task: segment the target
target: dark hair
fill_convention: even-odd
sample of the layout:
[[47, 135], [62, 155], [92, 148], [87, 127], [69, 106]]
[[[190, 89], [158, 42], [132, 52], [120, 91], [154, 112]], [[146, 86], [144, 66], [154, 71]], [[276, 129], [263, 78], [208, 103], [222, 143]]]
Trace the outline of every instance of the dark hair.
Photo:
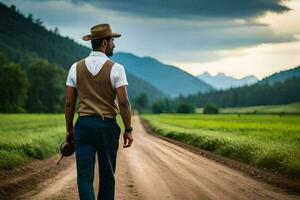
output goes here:
[[93, 49], [99, 49], [101, 47], [103, 40], [107, 40], [108, 41], [112, 38], [110, 37], [104, 37], [106, 38], [95, 39], [91, 40], [91, 44]]

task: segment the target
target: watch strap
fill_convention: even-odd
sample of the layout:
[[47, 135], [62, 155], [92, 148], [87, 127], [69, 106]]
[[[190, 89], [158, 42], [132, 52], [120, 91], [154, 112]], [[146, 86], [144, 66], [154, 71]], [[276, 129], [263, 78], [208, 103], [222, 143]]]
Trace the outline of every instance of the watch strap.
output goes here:
[[132, 132], [133, 130], [133, 128], [131, 127], [129, 128], [125, 128], [125, 132]]

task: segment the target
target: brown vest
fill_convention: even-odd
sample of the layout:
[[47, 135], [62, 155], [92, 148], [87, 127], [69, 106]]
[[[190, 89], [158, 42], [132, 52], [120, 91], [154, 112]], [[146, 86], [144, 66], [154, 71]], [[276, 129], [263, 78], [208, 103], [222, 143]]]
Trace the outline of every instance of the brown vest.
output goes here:
[[98, 73], [94, 76], [89, 72], [85, 64], [85, 60], [83, 59], [77, 63], [76, 70], [77, 77], [76, 80], [77, 89], [79, 100], [78, 109], [78, 113], [80, 116], [89, 115], [99, 115], [103, 117], [111, 118], [115, 118], [118, 113], [118, 106], [116, 100], [116, 92], [112, 85], [110, 77], [111, 70], [114, 62], [107, 60], [102, 67]]

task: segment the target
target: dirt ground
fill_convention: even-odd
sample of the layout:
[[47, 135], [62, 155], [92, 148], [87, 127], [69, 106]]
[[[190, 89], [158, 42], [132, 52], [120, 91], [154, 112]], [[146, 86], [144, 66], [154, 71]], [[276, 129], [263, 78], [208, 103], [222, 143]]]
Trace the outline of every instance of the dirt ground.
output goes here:
[[[224, 200], [229, 199], [253, 199], [257, 200], [264, 199], [280, 200], [289, 199], [300, 199], [300, 195], [295, 193], [293, 195], [284, 189], [257, 180], [247, 174], [226, 165], [220, 163], [170, 142], [154, 136], [147, 133], [138, 116], [133, 116], [134, 140], [132, 147], [124, 149], [122, 146], [122, 137], [120, 137], [120, 145], [118, 155], [116, 175], [116, 200], [160, 200], [170, 199], [181, 200], [220, 199]], [[74, 156], [63, 160], [59, 166], [55, 165], [59, 157], [57, 155], [42, 161], [34, 161], [24, 167], [9, 171], [4, 171], [0, 172], [0, 199], [28, 199], [32, 200], [37, 199], [79, 199], [78, 196], [76, 182], [76, 169]], [[95, 172], [95, 193], [96, 195], [99, 183], [97, 166]]]

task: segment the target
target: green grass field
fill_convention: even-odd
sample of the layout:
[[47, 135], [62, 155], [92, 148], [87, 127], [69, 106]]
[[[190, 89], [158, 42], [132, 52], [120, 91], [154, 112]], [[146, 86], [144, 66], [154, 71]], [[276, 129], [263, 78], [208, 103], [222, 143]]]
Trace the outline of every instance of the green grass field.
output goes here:
[[[65, 140], [65, 119], [63, 114], [0, 114], [0, 169], [10, 169], [14, 167], [20, 166], [31, 160], [38, 159], [42, 159], [54, 154], [59, 153], [59, 145]], [[123, 129], [120, 116], [117, 119], [120, 126]]]
[[[293, 103], [285, 105], [274, 105], [254, 106], [244, 107], [230, 108], [222, 108], [218, 111], [223, 114], [300, 114], [300, 102], [296, 102], [298, 103]], [[203, 112], [203, 108], [197, 108], [196, 111], [197, 113], [201, 113]]]
[[19, 166], [31, 160], [36, 159], [41, 159], [49, 156], [53, 154], [58, 153], [58, 148], [60, 143], [64, 140], [65, 134], [65, 124], [64, 115], [60, 114], [0, 114], [0, 169], [9, 169], [13, 167]]
[[286, 115], [282, 116], [274, 115], [215, 115], [189, 114], [168, 114], [152, 115], [142, 115], [142, 118], [148, 121], [154, 132], [192, 145], [204, 149], [259, 167], [266, 168], [295, 177], [300, 178], [300, 116]]

